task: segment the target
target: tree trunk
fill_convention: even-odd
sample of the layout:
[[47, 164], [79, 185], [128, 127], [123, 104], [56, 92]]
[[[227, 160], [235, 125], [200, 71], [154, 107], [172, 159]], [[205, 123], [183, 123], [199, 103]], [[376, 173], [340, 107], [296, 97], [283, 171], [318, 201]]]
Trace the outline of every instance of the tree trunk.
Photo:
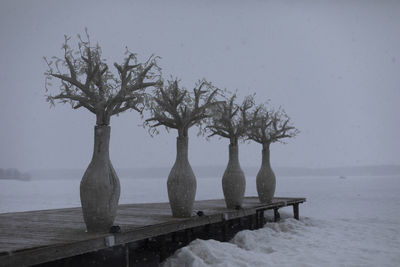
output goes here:
[[118, 177], [111, 163], [109, 155], [110, 126], [95, 126], [95, 131], [94, 150], [92, 159], [82, 179], [80, 186], [80, 193], [83, 215], [88, 232], [108, 232], [113, 223], [116, 216], [120, 194], [120, 185]]
[[174, 217], [182, 218], [191, 216], [195, 197], [197, 184], [195, 176], [188, 160], [188, 137], [177, 137], [177, 154], [176, 161], [169, 174], [167, 183], [168, 193], [169, 200], [173, 216]]
[[226, 169], [223, 175], [222, 182], [223, 191], [225, 200], [227, 207], [232, 209], [234, 208], [241, 207], [245, 191], [246, 183], [244, 174], [241, 168], [239, 163], [238, 152], [238, 144], [229, 144], [229, 161]]
[[108, 126], [110, 123], [110, 115], [105, 111], [105, 107], [99, 107], [98, 110], [96, 114], [96, 125], [99, 126]]
[[260, 202], [265, 203], [271, 202], [274, 196], [276, 184], [276, 180], [275, 175], [271, 167], [270, 160], [270, 152], [269, 145], [263, 145], [262, 156], [262, 162], [261, 167], [256, 177], [257, 190]]

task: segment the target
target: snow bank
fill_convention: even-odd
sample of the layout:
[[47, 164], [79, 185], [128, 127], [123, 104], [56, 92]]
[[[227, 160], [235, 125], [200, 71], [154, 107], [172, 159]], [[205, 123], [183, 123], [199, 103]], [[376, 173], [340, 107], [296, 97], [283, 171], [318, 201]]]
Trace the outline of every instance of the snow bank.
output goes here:
[[288, 218], [278, 223], [267, 223], [264, 228], [252, 231], [246, 230], [240, 232], [228, 243], [211, 240], [196, 240], [178, 251], [163, 263], [163, 267], [172, 266], [247, 266], [251, 267], [256, 266], [398, 266], [400, 262], [400, 255], [399, 228], [397, 223], [379, 221], [341, 220], [322, 220], [305, 218], [301, 221]]

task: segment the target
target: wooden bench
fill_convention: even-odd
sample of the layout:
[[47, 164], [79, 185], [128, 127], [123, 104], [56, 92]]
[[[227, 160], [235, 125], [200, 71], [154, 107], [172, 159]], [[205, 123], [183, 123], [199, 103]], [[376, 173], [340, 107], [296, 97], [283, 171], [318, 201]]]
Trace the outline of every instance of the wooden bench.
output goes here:
[[72, 208], [9, 213], [0, 214], [0, 266], [86, 266], [148, 266], [155, 265], [170, 255], [177, 249], [197, 238], [227, 241], [237, 232], [244, 229], [259, 229], [265, 224], [264, 211], [273, 209], [275, 222], [280, 218], [278, 209], [288, 206], [293, 206], [294, 218], [299, 219], [299, 204], [305, 202], [306, 198], [274, 198], [271, 203], [263, 204], [255, 197], [246, 197], [240, 209], [226, 209], [224, 199], [195, 201], [193, 217], [184, 219], [172, 218], [169, 203], [123, 204], [119, 205], [118, 214], [114, 225], [119, 225], [121, 231], [113, 234], [109, 233], [100, 234], [86, 233], [81, 208]]

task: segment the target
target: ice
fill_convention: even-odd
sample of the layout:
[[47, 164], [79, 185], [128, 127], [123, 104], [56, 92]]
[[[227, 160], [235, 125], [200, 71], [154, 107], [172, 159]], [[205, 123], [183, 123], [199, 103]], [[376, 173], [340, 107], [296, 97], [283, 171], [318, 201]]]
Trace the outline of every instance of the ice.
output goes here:
[[[267, 223], [264, 228], [253, 231], [246, 230], [240, 232], [229, 242], [221, 242], [213, 240], [195, 240], [185, 247], [179, 250], [164, 262], [163, 266], [400, 266], [400, 176], [364, 176], [343, 178], [336, 177], [277, 177], [277, 196], [296, 197], [307, 197], [307, 202], [300, 205], [300, 221], [292, 219], [292, 208], [281, 208], [282, 220], [278, 223]], [[64, 179], [56, 180], [44, 179], [27, 182], [6, 180], [0, 180], [0, 212], [5, 212], [79, 206], [79, 179]], [[166, 178], [135, 178], [121, 177], [121, 196], [120, 203], [131, 203], [168, 201], [166, 186]], [[197, 179], [197, 200], [223, 197], [221, 186], [221, 178], [206, 177]], [[247, 177], [246, 195], [256, 195], [255, 177]]]

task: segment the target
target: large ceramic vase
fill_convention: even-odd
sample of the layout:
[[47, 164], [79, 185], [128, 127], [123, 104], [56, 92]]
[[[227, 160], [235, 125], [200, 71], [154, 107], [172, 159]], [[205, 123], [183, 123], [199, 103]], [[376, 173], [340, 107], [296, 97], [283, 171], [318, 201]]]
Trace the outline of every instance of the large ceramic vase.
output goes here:
[[262, 162], [261, 167], [256, 177], [256, 182], [259, 199], [261, 203], [267, 203], [271, 202], [274, 196], [276, 184], [276, 180], [275, 175], [271, 167], [270, 160], [270, 151], [269, 146], [265, 146], [267, 147], [263, 147], [262, 154]]
[[246, 185], [245, 176], [241, 168], [239, 163], [238, 152], [238, 145], [229, 144], [229, 161], [226, 169], [223, 175], [222, 182], [222, 186], [225, 200], [227, 208], [234, 209], [242, 206], [243, 199]]
[[195, 198], [196, 190], [197, 185], [195, 176], [189, 162], [188, 157], [188, 137], [177, 137], [177, 152], [176, 161], [170, 172], [167, 182], [168, 193], [169, 201], [172, 212], [173, 217], [181, 218], [190, 217], [192, 214], [193, 206]]
[[80, 186], [80, 195], [83, 214], [84, 219], [88, 232], [108, 232], [113, 223], [116, 216], [119, 198], [120, 196], [120, 186], [119, 179], [111, 163], [109, 155], [110, 126], [95, 126], [95, 136], [93, 156], [91, 161], [82, 179]]

